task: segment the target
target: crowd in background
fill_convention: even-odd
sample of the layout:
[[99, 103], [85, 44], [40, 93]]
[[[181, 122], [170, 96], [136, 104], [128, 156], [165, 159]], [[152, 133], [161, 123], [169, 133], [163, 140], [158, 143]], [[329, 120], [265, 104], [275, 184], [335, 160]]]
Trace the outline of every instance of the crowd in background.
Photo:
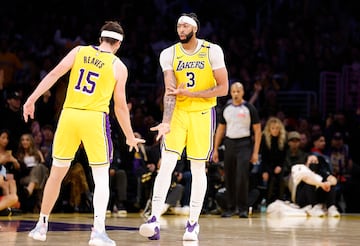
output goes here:
[[[7, 1], [2, 4], [2, 13], [0, 19], [0, 128], [9, 131], [9, 143], [6, 147], [24, 168], [14, 172], [29, 177], [30, 171], [25, 172], [27, 166], [40, 164], [50, 168], [52, 138], [65, 94], [66, 78], [59, 81], [53, 89], [42, 96], [38, 103], [35, 120], [26, 125], [22, 118], [21, 107], [25, 99], [41, 79], [68, 50], [76, 45], [92, 43], [98, 39], [97, 31], [104, 21], [110, 19], [120, 20], [125, 29], [125, 38], [119, 56], [129, 68], [127, 93], [134, 131], [146, 139], [146, 149], [155, 149], [154, 133], [148, 129], [161, 120], [163, 84], [158, 59], [160, 50], [176, 41], [174, 21], [181, 12], [196, 12], [201, 23], [199, 36], [222, 46], [224, 50], [230, 81], [242, 81], [247, 99], [257, 93], [257, 99], [254, 103], [260, 115], [263, 128], [271, 115], [279, 118], [287, 131], [296, 131], [304, 135], [312, 146], [311, 139], [321, 133], [326, 141], [324, 152], [331, 150], [334, 134], [341, 134], [342, 142], [347, 145], [354, 166], [360, 165], [360, 157], [357, 142], [360, 137], [360, 108], [344, 109], [327, 116], [314, 108], [313, 114], [306, 117], [299, 117], [296, 112], [288, 112], [285, 105], [278, 104], [275, 99], [277, 91], [309, 90], [319, 94], [320, 71], [341, 71], [343, 65], [357, 65], [360, 61], [360, 21], [357, 15], [358, 4], [322, 0], [305, 1], [229, 1], [226, 7], [218, 7], [218, 1], [168, 1], [164, 0], [144, 1], [59, 1], [53, 0], [48, 11], [40, 12], [41, 3], [22, 1]], [[114, 122], [112, 128], [115, 149], [113, 169], [125, 170], [127, 177], [127, 200], [118, 201], [118, 208], [139, 209], [145, 207], [146, 199], [141, 198], [142, 175], [148, 173], [148, 165], [154, 162], [145, 151], [140, 156], [135, 153], [128, 153], [119, 127]], [[93, 186], [86, 158], [82, 158], [80, 172], [84, 184], [81, 198], [67, 198], [67, 202], [77, 209], [88, 209]], [[19, 196], [24, 202], [37, 189], [43, 188], [43, 179], [48, 176], [44, 169], [39, 178], [22, 184], [19, 176], [18, 189]], [[19, 159], [25, 137], [33, 142], [32, 156], [36, 159], [27, 162]], [[225, 97], [218, 100], [219, 110], [230, 97]], [[350, 182], [360, 183], [360, 175], [356, 172]], [[39, 197], [32, 201], [31, 212], [38, 206]], [[63, 209], [65, 202], [60, 201], [59, 207]], [[36, 149], [40, 151], [42, 157], [38, 157]]]

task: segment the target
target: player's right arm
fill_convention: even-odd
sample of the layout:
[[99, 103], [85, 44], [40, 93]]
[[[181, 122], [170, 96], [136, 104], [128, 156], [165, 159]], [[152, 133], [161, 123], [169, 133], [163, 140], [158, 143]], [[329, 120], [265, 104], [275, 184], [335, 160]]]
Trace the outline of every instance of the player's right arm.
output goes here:
[[160, 57], [160, 64], [162, 68], [163, 72], [165, 89], [163, 101], [164, 106], [163, 117], [162, 122], [158, 125], [149, 129], [153, 131], [158, 131], [158, 134], [156, 140], [159, 140], [161, 137], [170, 132], [170, 124], [173, 113], [175, 107], [176, 97], [175, 95], [170, 95], [168, 92], [176, 88], [176, 80], [172, 65], [173, 53], [174, 45], [161, 52]]
[[35, 104], [39, 97], [51, 88], [58, 80], [61, 77], [69, 71], [73, 66], [76, 54], [80, 47], [78, 46], [70, 51], [48, 74], [44, 77], [36, 88], [26, 101], [23, 107], [23, 117], [27, 123], [29, 115], [32, 120], [34, 118]]

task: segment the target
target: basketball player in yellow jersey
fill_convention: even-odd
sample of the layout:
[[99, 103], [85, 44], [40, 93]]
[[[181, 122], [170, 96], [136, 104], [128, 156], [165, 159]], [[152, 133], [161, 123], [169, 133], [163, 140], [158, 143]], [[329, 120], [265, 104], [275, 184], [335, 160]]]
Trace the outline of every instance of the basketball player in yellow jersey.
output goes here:
[[228, 92], [228, 75], [224, 60], [224, 55], [220, 46], [198, 38], [196, 34], [199, 30], [199, 22], [195, 13], [181, 15], [177, 23], [177, 31], [180, 41], [162, 51], [160, 55], [160, 62], [164, 75], [165, 88], [163, 122], [150, 130], [158, 131], [157, 139], [163, 138], [161, 165], [154, 184], [152, 202], [152, 213], [147, 223], [141, 225], [139, 231], [141, 235], [147, 237], [151, 240], [158, 240], [160, 236], [160, 226], [158, 221], [171, 180], [171, 175], [184, 148], [186, 147], [187, 156], [191, 163], [192, 183], [191, 190], [189, 219], [183, 236], [183, 240], [197, 241], [199, 230], [198, 220], [201, 212], [207, 186], [206, 163], [210, 158], [213, 150], [213, 140], [215, 124], [215, 108], [217, 96], [225, 96]]
[[128, 73], [126, 66], [115, 54], [118, 50], [122, 42], [124, 33], [120, 23], [110, 21], [101, 26], [100, 46], [77, 46], [70, 51], [53, 70], [48, 73], [29, 97], [25, 103], [23, 113], [25, 121], [29, 121], [27, 117], [34, 118], [35, 103], [40, 96], [52, 87], [61, 76], [71, 70], [66, 97], [56, 130], [53, 146], [53, 161], [51, 171], [45, 187], [39, 220], [34, 229], [28, 235], [37, 240], [45, 241], [48, 227], [48, 219], [51, 211], [58, 197], [62, 180], [68, 171], [77, 149], [82, 141], [92, 170], [95, 186], [93, 199], [94, 215], [94, 223], [90, 238], [89, 245], [116, 245], [116, 243], [108, 237], [105, 231], [105, 218], [109, 195], [109, 167], [112, 157], [112, 146], [108, 113], [110, 101], [113, 95], [115, 113], [121, 127], [125, 134], [127, 143], [130, 151], [134, 148], [138, 150], [137, 144], [145, 141], [135, 137], [131, 126], [129, 112], [126, 100], [125, 89]]

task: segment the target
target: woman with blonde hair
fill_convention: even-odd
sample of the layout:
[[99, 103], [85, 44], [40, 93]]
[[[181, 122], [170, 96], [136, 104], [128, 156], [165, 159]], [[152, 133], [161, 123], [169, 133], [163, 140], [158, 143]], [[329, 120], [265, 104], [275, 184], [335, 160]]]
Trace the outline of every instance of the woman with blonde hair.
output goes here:
[[[24, 188], [21, 189], [23, 202], [27, 209], [29, 204], [25, 204], [28, 202], [28, 198], [33, 195], [35, 190], [39, 191], [40, 199], [34, 199], [39, 202], [39, 204], [36, 205], [40, 205], [41, 198], [45, 183], [47, 179], [49, 174], [49, 170], [47, 166], [45, 166], [45, 160], [41, 151], [36, 147], [33, 136], [28, 133], [21, 135], [17, 154], [17, 158], [21, 164], [20, 185]], [[31, 210], [35, 208], [30, 208]]]
[[267, 193], [265, 198], [267, 199], [267, 204], [269, 204], [277, 199], [283, 199], [284, 191], [285, 187], [283, 181], [283, 167], [285, 159], [286, 149], [286, 136], [287, 132], [283, 123], [279, 118], [275, 117], [270, 117], [266, 123], [263, 131], [260, 151], [261, 155], [262, 178], [264, 185], [267, 189]]

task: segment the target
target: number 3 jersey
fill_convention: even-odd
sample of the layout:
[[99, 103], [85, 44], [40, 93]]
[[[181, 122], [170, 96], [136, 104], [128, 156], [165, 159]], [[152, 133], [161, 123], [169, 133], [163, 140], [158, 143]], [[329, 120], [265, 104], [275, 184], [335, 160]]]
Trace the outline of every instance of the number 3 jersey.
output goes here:
[[73, 68], [71, 69], [66, 98], [63, 107], [68, 108], [82, 109], [103, 112], [109, 113], [109, 103], [113, 93], [116, 81], [114, 76], [113, 65], [115, 61], [118, 57], [111, 53], [99, 50], [96, 46], [81, 46], [79, 49], [74, 62]]
[[[216, 86], [216, 82], [213, 73], [211, 64], [209, 60], [209, 54], [210, 46], [209, 42], [203, 41], [201, 48], [197, 50], [194, 54], [187, 54], [182, 48], [180, 43], [175, 44], [173, 62], [173, 68], [177, 83], [177, 88], [181, 83], [185, 83], [185, 88], [192, 92], [206, 90]], [[176, 107], [179, 107], [184, 110], [189, 111], [198, 111], [210, 108], [216, 105], [216, 97], [206, 98], [194, 98], [182, 96], [176, 96]]]

